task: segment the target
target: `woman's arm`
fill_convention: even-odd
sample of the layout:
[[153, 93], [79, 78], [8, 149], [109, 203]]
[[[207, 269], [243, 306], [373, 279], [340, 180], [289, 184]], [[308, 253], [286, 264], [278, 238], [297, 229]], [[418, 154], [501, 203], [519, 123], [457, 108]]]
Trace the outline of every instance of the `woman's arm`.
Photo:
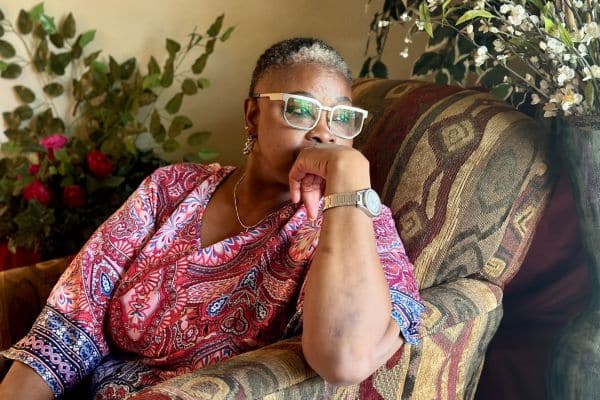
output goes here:
[[24, 399], [37, 400], [50, 400], [55, 398], [49, 386], [40, 376], [40, 375], [27, 365], [18, 361], [14, 361], [9, 371], [0, 385], [0, 400]]
[[[353, 384], [364, 380], [397, 351], [403, 343], [398, 324], [391, 317], [392, 307], [389, 288], [378, 254], [372, 219], [357, 207], [335, 207], [324, 212], [318, 246], [314, 253], [305, 288], [302, 343], [305, 356], [312, 368], [329, 382], [335, 384]], [[326, 170], [318, 173], [325, 181], [324, 194], [349, 192], [370, 187], [369, 164], [362, 154], [353, 149], [316, 146], [299, 155], [297, 162], [300, 166], [292, 169], [290, 176], [295, 179], [318, 172], [311, 170], [311, 165], [327, 165]], [[314, 209], [315, 205], [306, 204], [306, 199], [316, 198], [317, 185], [312, 178], [308, 180], [313, 186], [304, 184], [300, 187], [306, 206]]]

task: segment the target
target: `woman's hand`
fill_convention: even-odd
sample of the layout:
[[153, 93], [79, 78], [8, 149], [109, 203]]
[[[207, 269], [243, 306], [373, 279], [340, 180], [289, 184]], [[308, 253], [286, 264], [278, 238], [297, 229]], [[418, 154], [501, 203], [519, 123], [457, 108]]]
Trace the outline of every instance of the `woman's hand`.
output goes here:
[[292, 201], [296, 203], [302, 200], [306, 206], [308, 217], [313, 220], [317, 218], [320, 198], [324, 195], [328, 194], [354, 191], [370, 187], [369, 168], [369, 162], [360, 152], [352, 147], [328, 143], [318, 144], [302, 149], [290, 170], [289, 177], [290, 192]]

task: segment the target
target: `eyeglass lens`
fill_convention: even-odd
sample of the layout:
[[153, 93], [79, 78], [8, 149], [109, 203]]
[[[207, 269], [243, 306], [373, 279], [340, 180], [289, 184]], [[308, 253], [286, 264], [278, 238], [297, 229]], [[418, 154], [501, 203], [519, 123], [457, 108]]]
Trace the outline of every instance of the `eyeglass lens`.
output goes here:
[[[310, 129], [315, 126], [319, 117], [319, 113], [321, 106], [316, 102], [305, 99], [293, 97], [289, 97], [285, 106], [285, 117], [288, 123], [292, 126], [301, 129]], [[334, 107], [333, 113], [328, 119], [328, 126], [331, 133], [338, 136], [351, 138], [359, 132], [362, 126], [363, 114], [352, 109], [341, 106]]]

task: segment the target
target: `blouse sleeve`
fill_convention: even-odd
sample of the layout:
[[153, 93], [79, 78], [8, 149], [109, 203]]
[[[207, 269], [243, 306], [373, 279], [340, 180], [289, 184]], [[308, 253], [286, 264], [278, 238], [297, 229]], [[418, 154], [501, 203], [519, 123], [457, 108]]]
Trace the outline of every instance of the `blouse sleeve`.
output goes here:
[[162, 168], [144, 180], [140, 186], [116, 212], [98, 228], [76, 256], [54, 287], [45, 306], [28, 334], [8, 350], [2, 353], [4, 357], [23, 362], [35, 370], [48, 384], [56, 397], [60, 397], [65, 391], [79, 382], [97, 366], [109, 350], [103, 327], [107, 308], [114, 287], [154, 231], [156, 219], [165, 203], [161, 197], [160, 181], [166, 173], [166, 168]]
[[376, 238], [376, 243], [379, 256], [390, 291], [392, 307], [392, 316], [397, 323], [406, 342], [412, 344], [420, 343], [418, 330], [421, 320], [421, 315], [425, 308], [419, 295], [418, 286], [413, 273], [413, 265], [409, 260], [395, 226], [391, 211], [388, 207], [384, 206], [381, 215], [374, 220], [374, 227]]

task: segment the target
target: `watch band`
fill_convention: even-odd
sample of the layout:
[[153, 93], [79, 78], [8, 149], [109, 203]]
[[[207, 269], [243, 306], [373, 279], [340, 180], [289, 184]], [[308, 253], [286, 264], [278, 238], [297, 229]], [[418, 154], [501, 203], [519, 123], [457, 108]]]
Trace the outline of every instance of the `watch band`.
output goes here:
[[381, 212], [381, 203], [379, 197], [375, 191], [371, 188], [367, 188], [352, 192], [334, 193], [325, 196], [323, 200], [323, 211], [324, 211], [330, 208], [342, 206], [352, 206], [358, 208], [364, 212], [370, 217], [373, 218], [379, 216]]
[[357, 192], [347, 192], [343, 193], [336, 193], [330, 194], [324, 197], [323, 210], [324, 211], [330, 208], [342, 206], [357, 206], [357, 201], [358, 197]]

